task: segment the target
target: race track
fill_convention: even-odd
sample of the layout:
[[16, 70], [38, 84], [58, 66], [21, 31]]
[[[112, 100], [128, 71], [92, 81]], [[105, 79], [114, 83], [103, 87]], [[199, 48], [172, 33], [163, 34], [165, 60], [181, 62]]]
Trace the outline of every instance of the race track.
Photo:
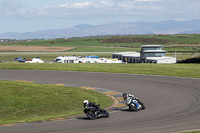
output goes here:
[[47, 71], [19, 70], [4, 70], [0, 69], [0, 79], [15, 80], [37, 81], [53, 83], [73, 84], [108, 89], [120, 92], [125, 92], [134, 94], [146, 105], [146, 109], [138, 112], [132, 112], [125, 110], [118, 110], [114, 113], [111, 113], [109, 118], [105, 119], [90, 120], [78, 118], [53, 122], [31, 123], [12, 126], [0, 126], [0, 133], [101, 133], [162, 133], [177, 132], [189, 130], [200, 129], [200, 79], [171, 77], [138, 75], [122, 74], [98, 73], [76, 72]]

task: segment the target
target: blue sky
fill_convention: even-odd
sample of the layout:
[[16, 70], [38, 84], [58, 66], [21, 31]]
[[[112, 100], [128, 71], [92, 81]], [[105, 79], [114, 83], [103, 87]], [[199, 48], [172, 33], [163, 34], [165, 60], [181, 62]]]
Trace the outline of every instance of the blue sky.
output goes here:
[[169, 20], [179, 20], [179, 21], [195, 19], [200, 19], [200, 0], [0, 0], [0, 33], [11, 32], [29, 32], [41, 30], [53, 29], [68, 28], [75, 25], [82, 24], [90, 24], [95, 25], [114, 22], [131, 22], [146, 21], [155, 22]]

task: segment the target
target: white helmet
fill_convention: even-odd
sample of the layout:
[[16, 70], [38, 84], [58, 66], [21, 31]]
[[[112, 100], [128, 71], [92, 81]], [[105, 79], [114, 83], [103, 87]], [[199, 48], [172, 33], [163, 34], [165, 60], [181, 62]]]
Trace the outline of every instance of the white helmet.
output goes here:
[[84, 100], [84, 104], [88, 105], [87, 104], [90, 102], [88, 100]]

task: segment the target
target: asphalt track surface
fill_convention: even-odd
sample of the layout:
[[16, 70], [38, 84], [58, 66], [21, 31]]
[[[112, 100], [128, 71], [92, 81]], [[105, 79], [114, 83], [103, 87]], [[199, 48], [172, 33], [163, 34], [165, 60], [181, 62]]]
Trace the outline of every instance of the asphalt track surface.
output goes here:
[[127, 110], [120, 110], [116, 109], [116, 112], [110, 114], [110, 118], [105, 118], [94, 120], [83, 119], [86, 116], [77, 117], [67, 120], [51, 122], [33, 123], [22, 124], [11, 126], [0, 126], [0, 133], [101, 133], [162, 133], [177, 132], [191, 130], [200, 129], [200, 79], [157, 76], [134, 75], [128, 74], [95, 73], [81, 72], [72, 72], [50, 71], [17, 70], [4, 70], [0, 69], [0, 79], [15, 80], [38, 81], [42, 82], [72, 84], [88, 86], [108, 89], [120, 92], [125, 92], [134, 94], [146, 105], [146, 109], [138, 112], [131, 112]]

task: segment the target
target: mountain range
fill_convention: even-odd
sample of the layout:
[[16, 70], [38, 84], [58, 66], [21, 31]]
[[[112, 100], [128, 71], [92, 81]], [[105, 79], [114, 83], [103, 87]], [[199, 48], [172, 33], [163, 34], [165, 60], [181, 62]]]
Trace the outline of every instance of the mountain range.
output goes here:
[[0, 35], [0, 39], [45, 39], [58, 38], [79, 37], [88, 36], [109, 35], [117, 35], [132, 34], [136, 35], [155, 34], [200, 34], [200, 19], [192, 19], [194, 20], [182, 21], [178, 21], [172, 20], [157, 22], [144, 22], [146, 21], [138, 22], [116, 22], [99, 25], [95, 25], [83, 24], [78, 25], [68, 28], [59, 29], [45, 30], [33, 32], [26, 32], [22, 33], [14, 32], [1, 33]]

